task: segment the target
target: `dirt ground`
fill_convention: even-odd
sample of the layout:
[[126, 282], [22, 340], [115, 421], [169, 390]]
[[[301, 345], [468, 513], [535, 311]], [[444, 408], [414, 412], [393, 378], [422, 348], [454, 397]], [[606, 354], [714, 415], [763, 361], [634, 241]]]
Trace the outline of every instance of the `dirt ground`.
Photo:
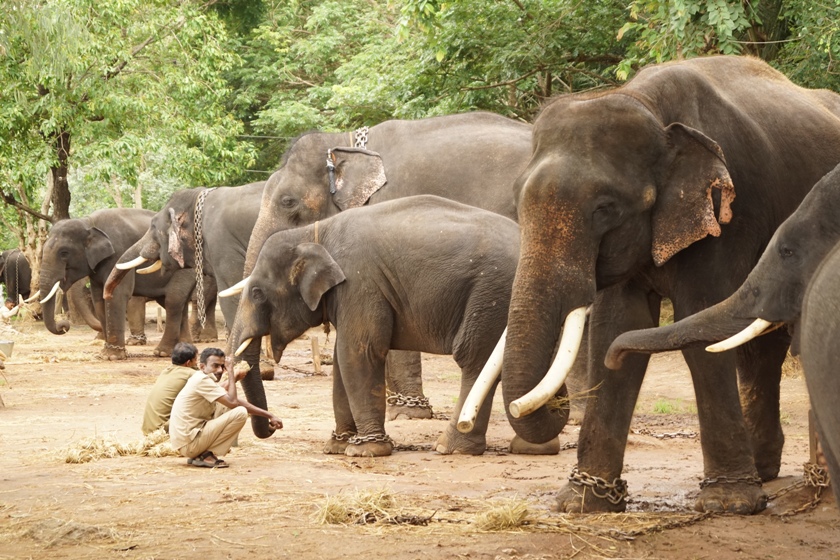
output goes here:
[[[308, 337], [301, 338], [287, 352], [275, 380], [265, 382], [270, 406], [284, 421], [285, 429], [266, 440], [257, 440], [246, 425], [239, 444], [226, 458], [231, 468], [214, 470], [188, 466], [184, 458], [129, 455], [76, 464], [65, 462], [68, 452], [90, 438], [127, 443], [141, 441], [140, 427], [146, 394], [167, 361], [150, 355], [158, 336], [152, 323], [146, 326], [151, 345], [131, 348], [128, 361], [107, 363], [96, 358], [101, 346], [85, 326], [60, 337], [48, 334], [39, 323], [16, 324], [14, 352], [0, 381], [0, 450], [0, 558], [185, 558], [326, 559], [353, 557], [428, 559], [692, 558], [697, 559], [759, 558], [814, 559], [840, 558], [840, 514], [829, 491], [812, 511], [791, 516], [781, 515], [810, 501], [813, 489], [799, 488], [772, 501], [764, 513], [750, 517], [718, 516], [697, 521], [691, 508], [703, 473], [699, 437], [663, 438], [662, 434], [696, 435], [698, 425], [689, 376], [678, 353], [653, 358], [634, 420], [624, 465], [632, 500], [627, 515], [561, 515], [550, 511], [556, 493], [576, 462], [576, 450], [568, 449], [555, 456], [532, 457], [511, 455], [503, 452], [512, 435], [497, 394], [484, 457], [438, 455], [430, 450], [453, 408], [458, 389], [459, 372], [449, 357], [424, 355], [424, 384], [438, 419], [392, 421], [385, 426], [401, 448], [390, 457], [365, 459], [323, 455], [321, 450], [333, 427], [330, 377], [302, 374], [313, 371]], [[801, 376], [783, 379], [782, 406], [786, 443], [780, 479], [765, 485], [771, 494], [802, 479], [803, 465], [809, 458], [806, 390]], [[324, 524], [317, 522], [336, 503], [366, 494], [380, 498], [358, 516], [374, 523]], [[525, 523], [514, 529], [487, 530], [481, 521], [500, 512], [526, 509]], [[560, 436], [562, 444], [574, 444], [579, 429], [570, 424]], [[334, 335], [325, 344], [323, 332], [313, 330], [329, 355]]]

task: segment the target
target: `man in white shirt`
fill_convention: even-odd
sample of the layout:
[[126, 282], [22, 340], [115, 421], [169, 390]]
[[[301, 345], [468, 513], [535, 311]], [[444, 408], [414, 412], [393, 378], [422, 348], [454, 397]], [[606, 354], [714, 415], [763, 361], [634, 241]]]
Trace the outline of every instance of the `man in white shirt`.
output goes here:
[[[235, 368], [232, 379], [228, 379], [226, 388], [216, 382], [227, 369], [224, 352], [217, 348], [207, 348], [202, 352], [200, 361], [205, 366], [190, 377], [174, 401], [171, 413], [169, 430], [172, 447], [188, 459], [188, 464], [200, 467], [224, 468], [229, 465], [218, 457], [227, 454], [250, 414], [269, 418], [269, 426], [275, 429], [282, 429], [282, 421], [271, 413], [237, 397], [236, 385], [248, 372], [247, 367]], [[220, 415], [216, 414], [217, 404], [231, 409]]]

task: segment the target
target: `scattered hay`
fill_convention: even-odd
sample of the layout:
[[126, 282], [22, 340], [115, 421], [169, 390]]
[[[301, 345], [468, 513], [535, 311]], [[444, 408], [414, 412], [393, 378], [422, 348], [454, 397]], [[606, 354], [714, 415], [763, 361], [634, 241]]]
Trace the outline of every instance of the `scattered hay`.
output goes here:
[[122, 536], [113, 529], [57, 519], [49, 519], [37, 523], [28, 529], [21, 536], [25, 538], [30, 538], [39, 542], [46, 543], [46, 547], [50, 547], [64, 543], [81, 543], [99, 540], [117, 541]]
[[803, 369], [798, 356], [792, 356], [788, 350], [787, 356], [782, 366], [782, 377], [784, 378], [799, 379], [803, 377]]
[[563, 397], [555, 397], [546, 402], [545, 406], [550, 410], [568, 410], [572, 402], [584, 401], [594, 397], [596, 392], [600, 388], [600, 384], [594, 386], [596, 387], [573, 393]]
[[168, 434], [162, 430], [158, 430], [146, 436], [143, 440], [127, 443], [120, 442], [110, 438], [95, 437], [82, 439], [70, 447], [59, 451], [64, 458], [64, 462], [76, 464], [89, 462], [105, 458], [114, 458], [129, 455], [134, 455], [154, 457], [180, 456], [171, 446]]
[[319, 524], [362, 524], [375, 523], [379, 521], [391, 521], [395, 517], [390, 510], [395, 509], [395, 499], [388, 489], [375, 489], [373, 490], [358, 490], [349, 494], [341, 493], [334, 495], [326, 495], [322, 501], [317, 505], [318, 509], [314, 515], [314, 521]]
[[485, 531], [502, 531], [521, 528], [525, 524], [529, 511], [527, 502], [523, 500], [511, 499], [502, 502], [490, 505], [487, 509], [477, 514], [472, 523], [478, 530]]

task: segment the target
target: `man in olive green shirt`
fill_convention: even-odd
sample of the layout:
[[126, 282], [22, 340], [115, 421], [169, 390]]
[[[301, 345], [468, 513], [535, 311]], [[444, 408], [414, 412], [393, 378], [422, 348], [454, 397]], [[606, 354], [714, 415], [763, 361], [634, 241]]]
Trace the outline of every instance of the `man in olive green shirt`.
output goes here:
[[172, 364], [162, 371], [158, 377], [147, 399], [142, 428], [143, 434], [146, 435], [162, 427], [168, 432], [172, 406], [178, 393], [182, 390], [188, 379], [195, 373], [198, 360], [198, 350], [193, 344], [181, 342], [174, 347], [171, 358]]

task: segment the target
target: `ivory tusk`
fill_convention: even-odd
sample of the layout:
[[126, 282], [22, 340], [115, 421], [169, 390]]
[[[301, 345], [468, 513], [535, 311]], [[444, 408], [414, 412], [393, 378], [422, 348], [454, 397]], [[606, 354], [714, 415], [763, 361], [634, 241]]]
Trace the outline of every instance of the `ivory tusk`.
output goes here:
[[25, 300], [24, 299], [24, 303], [31, 303], [38, 299], [40, 296], [40, 291], [33, 295], [29, 298]]
[[530, 414], [554, 397], [562, 386], [575, 361], [580, 345], [586, 320], [586, 307], [579, 307], [568, 314], [564, 323], [563, 332], [558, 351], [554, 361], [546, 374], [539, 384], [527, 394], [511, 403], [509, 409], [512, 416], [518, 418]]
[[45, 298], [40, 301], [41, 304], [43, 304], [50, 300], [55, 294], [58, 291], [60, 282], [58, 280], [54, 285], [49, 293]]
[[504, 347], [506, 342], [507, 328], [505, 328], [496, 346], [481, 371], [463, 404], [457, 424], [458, 431], [462, 433], [469, 433], [473, 428], [478, 412], [502, 370]]
[[706, 351], [714, 353], [721, 352], [735, 348], [759, 336], [773, 324], [771, 322], [758, 318], [750, 325], [740, 332], [725, 340], [706, 347]]
[[229, 297], [241, 294], [244, 289], [247, 285], [248, 277], [247, 277], [236, 284], [218, 293], [218, 297]]
[[149, 260], [139, 255], [138, 257], [129, 262], [121, 263], [116, 264], [115, 268], [122, 270], [129, 270], [143, 264]]
[[249, 338], [242, 342], [242, 343], [237, 349], [234, 353], [234, 356], [238, 357], [239, 356], [245, 351], [250, 344], [252, 342], [253, 338]]
[[158, 258], [153, 264], [148, 267], [136, 270], [136, 273], [141, 275], [150, 274], [156, 272], [162, 268], [162, 261]]

